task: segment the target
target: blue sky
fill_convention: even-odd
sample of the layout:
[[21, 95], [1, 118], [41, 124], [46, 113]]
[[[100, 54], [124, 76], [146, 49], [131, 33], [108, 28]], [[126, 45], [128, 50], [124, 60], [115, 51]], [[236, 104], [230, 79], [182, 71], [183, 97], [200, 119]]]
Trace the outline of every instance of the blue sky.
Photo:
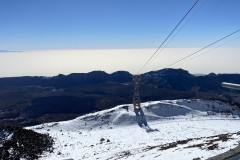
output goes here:
[[[76, 49], [93, 49], [116, 48], [157, 48], [164, 39], [193, 4], [196, 0], [0, 0], [0, 50], [43, 50]], [[207, 0], [205, 5], [204, 5], [170, 44], [168, 47], [202, 47], [215, 40], [240, 28], [240, 0]], [[228, 45], [232, 47], [239, 47], [239, 41]], [[200, 0], [193, 13], [200, 5], [205, 0]]]
[[[125, 70], [130, 72], [136, 74], [143, 65], [150, 57], [180, 20], [192, 6], [196, 0], [0, 0], [0, 77], [5, 77], [31, 75], [53, 76], [60, 73], [67, 74], [75, 72], [89, 72], [93, 70], [102, 70], [110, 73], [120, 70]], [[231, 33], [240, 28], [240, 0], [199, 0], [199, 2], [183, 23], [184, 24], [194, 14], [192, 18], [189, 22], [173, 40], [162, 53], [147, 65], [141, 73], [149, 71], [162, 69], [170, 64]], [[236, 40], [199, 57], [203, 53], [208, 49], [193, 56], [193, 59], [170, 67], [177, 68], [182, 68], [187, 70], [191, 73], [203, 73], [207, 74], [211, 72], [220, 73], [239, 73], [240, 64], [238, 61], [240, 58], [240, 33], [237, 34], [222, 42], [213, 46], [213, 48], [238, 37]], [[194, 15], [200, 6], [202, 6], [199, 11]]]

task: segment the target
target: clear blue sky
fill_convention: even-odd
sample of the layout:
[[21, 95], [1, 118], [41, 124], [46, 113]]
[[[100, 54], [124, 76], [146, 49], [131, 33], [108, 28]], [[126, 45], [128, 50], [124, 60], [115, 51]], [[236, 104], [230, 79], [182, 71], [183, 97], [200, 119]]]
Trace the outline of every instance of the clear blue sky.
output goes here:
[[[57, 49], [106, 48], [153, 48], [158, 46], [196, 0], [0, 0], [0, 50], [40, 50]], [[240, 28], [240, 0], [207, 0], [206, 3], [172, 42], [168, 47], [201, 47], [239, 28]], [[204, 2], [202, 0], [198, 3]], [[233, 43], [232, 46], [237, 45]]]

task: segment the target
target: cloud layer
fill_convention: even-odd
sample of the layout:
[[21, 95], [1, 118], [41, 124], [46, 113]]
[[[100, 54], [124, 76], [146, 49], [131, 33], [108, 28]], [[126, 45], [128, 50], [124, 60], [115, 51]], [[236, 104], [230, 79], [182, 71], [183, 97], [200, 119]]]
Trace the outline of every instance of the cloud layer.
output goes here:
[[[103, 70], [109, 73], [120, 70], [125, 70], [130, 72], [136, 74], [142, 66], [153, 53], [156, 49], [91, 49], [87, 50], [48, 50], [34, 51], [12, 52], [0, 53], [0, 77], [25, 76], [53, 76], [60, 73], [64, 74], [75, 73], [84, 73], [96, 70]], [[240, 58], [240, 48], [220, 48], [195, 58], [188, 60], [171, 67], [175, 68], [182, 68], [188, 70], [192, 73], [201, 73], [206, 74], [211, 72], [220, 73], [240, 73], [240, 64], [238, 61]], [[161, 69], [183, 57], [197, 50], [199, 48], [166, 48], [163, 52], [156, 57], [142, 72]]]

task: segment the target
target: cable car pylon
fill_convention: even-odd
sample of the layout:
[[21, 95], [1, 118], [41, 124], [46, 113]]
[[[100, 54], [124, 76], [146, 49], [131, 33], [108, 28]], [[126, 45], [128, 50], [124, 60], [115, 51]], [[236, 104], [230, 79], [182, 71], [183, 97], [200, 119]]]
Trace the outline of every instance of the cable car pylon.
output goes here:
[[132, 79], [134, 83], [134, 90], [133, 101], [134, 111], [140, 110], [141, 108], [141, 102], [139, 90], [139, 84], [141, 80], [140, 75], [134, 75], [132, 78]]

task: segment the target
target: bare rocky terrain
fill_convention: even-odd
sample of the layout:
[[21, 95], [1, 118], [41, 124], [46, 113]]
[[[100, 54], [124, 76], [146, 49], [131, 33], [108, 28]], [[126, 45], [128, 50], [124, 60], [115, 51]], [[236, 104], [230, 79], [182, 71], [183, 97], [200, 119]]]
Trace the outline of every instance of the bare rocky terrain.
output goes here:
[[42, 134], [35, 132], [31, 130], [27, 130], [20, 127], [5, 125], [4, 126], [1, 122], [0, 131], [0, 159], [3, 160], [19, 160], [22, 158], [29, 160], [38, 159], [41, 154], [45, 151], [49, 151], [50, 152], [52, 150], [53, 140], [50, 136], [46, 134]]

